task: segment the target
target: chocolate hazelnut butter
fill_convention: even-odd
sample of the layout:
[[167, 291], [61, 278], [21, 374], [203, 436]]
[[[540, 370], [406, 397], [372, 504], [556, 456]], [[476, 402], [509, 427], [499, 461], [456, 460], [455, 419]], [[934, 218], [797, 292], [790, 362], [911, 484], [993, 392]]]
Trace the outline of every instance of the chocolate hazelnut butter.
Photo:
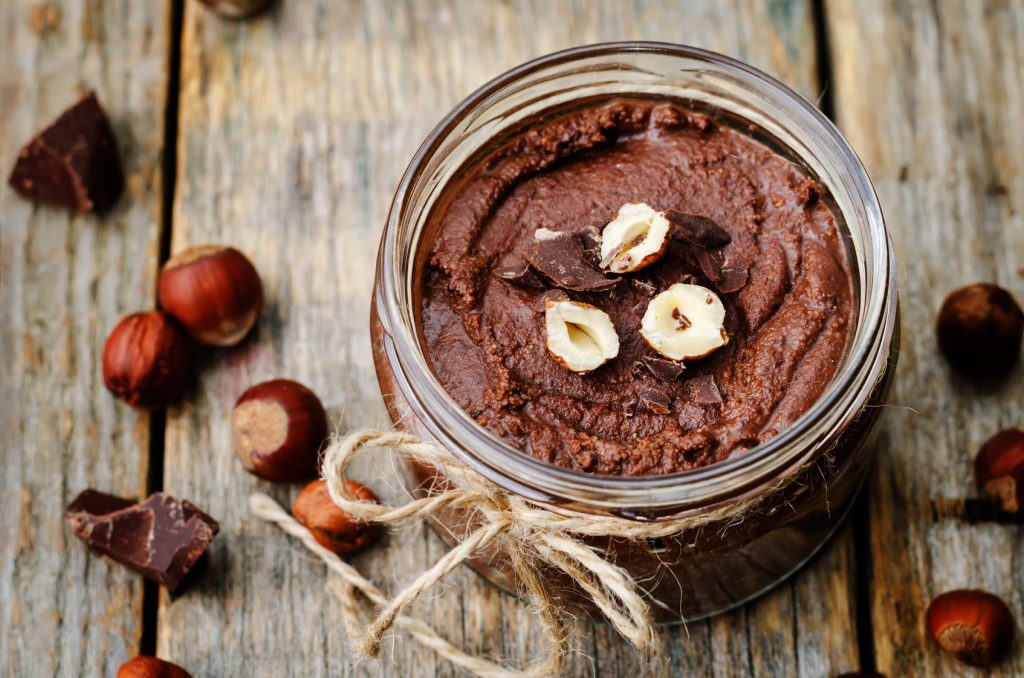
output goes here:
[[[581, 104], [518, 130], [468, 165], [459, 182], [448, 186], [432, 215], [420, 252], [419, 325], [426, 356], [444, 388], [478, 423], [537, 458], [570, 469], [601, 474], [648, 475], [671, 473], [718, 462], [755, 446], [787, 428], [818, 399], [836, 374], [850, 338], [854, 307], [850, 258], [835, 218], [814, 179], [749, 129], [663, 101], [630, 99]], [[675, 361], [658, 354], [641, 334], [641, 322], [651, 298], [679, 282], [708, 288], [725, 306], [724, 345], [703, 358]], [[611, 318], [619, 342], [616, 356], [589, 372], [575, 372], [551, 356], [545, 321], [545, 306], [558, 298], [584, 302]], [[640, 270], [615, 273], [600, 263], [602, 229], [624, 205], [642, 203], [675, 218], [664, 255]], [[538, 261], [538, 232], [568, 236], [551, 261]], [[685, 229], [689, 223], [726, 232], [703, 242]]]

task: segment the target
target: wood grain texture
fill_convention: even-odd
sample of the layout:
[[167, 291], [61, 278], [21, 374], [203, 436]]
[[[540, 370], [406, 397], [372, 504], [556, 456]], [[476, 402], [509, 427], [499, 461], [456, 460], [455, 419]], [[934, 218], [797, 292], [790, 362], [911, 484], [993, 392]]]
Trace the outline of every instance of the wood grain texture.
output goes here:
[[[100, 352], [108, 332], [124, 313], [152, 307], [159, 235], [159, 209], [168, 30], [167, 6], [162, 2], [137, 2], [133, 0], [38, 2], [6, 0], [0, 4], [0, 161], [4, 182], [0, 190], [0, 422], [0, 620], [0, 674], [15, 676], [111, 675], [125, 658], [136, 654], [141, 631], [142, 581], [134, 574], [90, 555], [65, 526], [62, 508], [86, 485], [128, 496], [145, 494], [149, 446], [149, 416], [116, 403], [102, 386]], [[88, 89], [94, 89], [111, 118], [124, 162], [128, 188], [119, 202], [104, 217], [81, 216], [24, 202], [5, 183], [20, 146]]]
[[[827, 11], [835, 73], [838, 123], [864, 160], [875, 183], [898, 254], [903, 317], [903, 349], [880, 460], [871, 481], [872, 613], [878, 668], [889, 675], [964, 675], [964, 666], [936, 652], [923, 626], [923, 613], [931, 597], [951, 588], [980, 587], [1002, 596], [1020, 619], [1024, 616], [1024, 540], [1020, 527], [986, 522], [971, 524], [957, 506], [976, 496], [970, 462], [982, 442], [1000, 428], [1024, 423], [1024, 368], [1020, 367], [1002, 384], [979, 386], [952, 373], [938, 352], [933, 330], [934, 316], [946, 293], [956, 286], [977, 281], [996, 281], [1024, 301], [1024, 126], [1024, 5], [1013, 1], [959, 2], [828, 0]], [[1019, 641], [1014, 655], [990, 675], [1024, 675], [1024, 654]]]
[[[816, 50], [809, 2], [731, 3], [692, 2], [400, 1], [282, 2], [265, 16], [248, 23], [227, 23], [189, 3], [183, 42], [178, 188], [174, 212], [173, 250], [208, 241], [227, 242], [250, 254], [264, 277], [269, 302], [257, 334], [236, 349], [212, 352], [193, 399], [169, 418], [164, 487], [198, 502], [221, 520], [224, 530], [213, 547], [210, 570], [194, 589], [176, 601], [161, 599], [158, 650], [201, 675], [454, 675], [456, 671], [404, 637], [387, 643], [383, 660], [358, 664], [347, 653], [340, 615], [324, 591], [324, 568], [277, 530], [252, 520], [245, 499], [256, 488], [289, 504], [299, 487], [275, 487], [245, 475], [231, 451], [229, 416], [234, 400], [251, 383], [280, 375], [300, 379], [319, 392], [341, 428], [387, 424], [372, 368], [367, 323], [377, 241], [397, 179], [422, 138], [451, 106], [487, 79], [529, 58], [572, 45], [615, 39], [656, 39], [707, 46], [759, 65], [813, 99], [817, 96]], [[713, 620], [661, 631], [669, 651], [666, 662], [649, 667], [608, 627], [584, 626], [574, 675], [827, 675], [856, 667], [851, 538], [846, 529], [802, 575], [759, 602]], [[522, 664], [543, 649], [537, 627], [524, 607], [463, 568], [449, 576], [435, 596], [417, 605], [415, 610], [459, 645]], [[400, 529], [354, 562], [385, 589], [394, 590], [443, 554], [441, 542], [422, 525]], [[386, 460], [364, 467], [362, 477], [386, 499], [401, 496], [396, 474]]]

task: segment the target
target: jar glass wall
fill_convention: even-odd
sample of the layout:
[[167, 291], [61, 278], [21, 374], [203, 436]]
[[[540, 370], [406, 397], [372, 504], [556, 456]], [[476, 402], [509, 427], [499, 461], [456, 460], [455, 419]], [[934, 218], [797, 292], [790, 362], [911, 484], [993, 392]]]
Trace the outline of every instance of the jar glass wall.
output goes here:
[[[371, 324], [375, 364], [384, 397], [395, 425], [438, 443], [496, 485], [552, 508], [649, 520], [712, 513], [755, 497], [765, 499], [737, 525], [727, 521], [649, 543], [598, 540], [593, 543], [647, 586], [660, 620], [691, 619], [727, 609], [771, 587], [806, 561], [839, 525], [864, 478], [872, 456], [871, 439], [896, 361], [897, 302], [893, 258], [878, 203], [864, 168], [840, 134], [820, 112], [782, 84], [744, 64], [703, 50], [656, 43], [616, 43], [577, 48], [532, 61], [493, 80], [471, 95], [438, 125], [415, 155], [396, 192], [380, 247]], [[757, 447], [705, 467], [668, 475], [627, 477], [588, 474], [557, 467], [523, 453], [477, 424], [449, 397], [430, 368], [417, 327], [418, 286], [425, 254], [421, 242], [433, 208], [468, 164], [506, 137], [572, 102], [640, 97], [668, 100], [749, 132], [814, 177], [838, 222], [848, 249], [854, 294], [853, 330], [842, 364], [827, 391], [792, 426]], [[473, 563], [483, 575], [506, 587], [513, 585], [498, 555], [485, 553]], [[450, 512], [435, 517], [441, 536], [452, 544], [467, 528], [467, 515]], [[591, 612], [570, 582], [553, 579], [564, 602], [582, 612]], [[414, 464], [411, 470], [417, 485], [437, 478]], [[783, 479], [795, 480], [776, 492]]]

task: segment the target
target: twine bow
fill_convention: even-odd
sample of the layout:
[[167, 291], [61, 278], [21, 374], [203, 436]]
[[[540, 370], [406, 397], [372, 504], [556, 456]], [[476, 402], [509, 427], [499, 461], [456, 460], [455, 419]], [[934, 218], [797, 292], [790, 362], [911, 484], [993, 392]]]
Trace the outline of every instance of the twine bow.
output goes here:
[[[588, 596], [620, 634], [641, 651], [656, 654], [660, 649], [649, 606], [638, 583], [626, 570], [610, 561], [580, 538], [597, 537], [646, 540], [673, 535], [686, 529], [745, 512], [754, 500], [715, 513], [655, 522], [640, 522], [616, 517], [554, 511], [510, 493], [480, 476], [448, 451], [407, 433], [363, 430], [332, 440], [325, 453], [321, 471], [333, 502], [360, 521], [387, 524], [427, 517], [442, 509], [460, 509], [472, 512], [475, 530], [391, 600], [350, 565], [315, 541], [310, 533], [272, 499], [257, 492], [249, 498], [254, 516], [277, 524], [319, 556], [341, 578], [330, 585], [331, 592], [340, 600], [350, 644], [363, 635], [362, 653], [370, 658], [379, 656], [383, 636], [392, 625], [402, 629], [446, 659], [481, 676], [551, 676], [560, 673], [570, 646], [569, 620], [545, 583], [542, 568], [554, 568], [568, 575]], [[520, 671], [510, 669], [457, 649], [424, 622], [403, 613], [412, 602], [467, 559], [484, 551], [503, 553], [543, 623], [550, 646], [549, 656]], [[438, 470], [438, 476], [449, 481], [443, 489], [395, 508], [354, 498], [345, 486], [345, 474], [355, 455], [364, 449], [389, 447]], [[360, 593], [380, 611], [362, 635]]]

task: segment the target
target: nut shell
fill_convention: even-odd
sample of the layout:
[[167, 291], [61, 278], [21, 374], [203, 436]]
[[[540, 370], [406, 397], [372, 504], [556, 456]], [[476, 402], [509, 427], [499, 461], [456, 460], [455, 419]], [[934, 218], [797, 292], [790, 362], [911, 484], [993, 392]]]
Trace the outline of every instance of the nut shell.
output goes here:
[[180, 398], [189, 380], [190, 359], [187, 337], [170, 317], [158, 310], [128, 315], [116, 325], [105, 343], [102, 359], [104, 384], [110, 392], [130, 405], [151, 409], [166, 407]]
[[124, 663], [118, 670], [115, 678], [192, 678], [191, 674], [179, 666], [170, 662], [153, 657], [143, 656], [138, 656]]
[[972, 666], [985, 667], [999, 660], [1010, 645], [1013, 636], [1014, 622], [1008, 607], [999, 597], [982, 590], [955, 590], [942, 594], [934, 599], [927, 610], [926, 621], [929, 632], [939, 647]]
[[1024, 431], [1012, 427], [997, 433], [984, 443], [974, 461], [975, 476], [978, 486], [997, 502], [1002, 510], [1019, 521], [1024, 521]]
[[[343, 511], [331, 500], [325, 481], [321, 479], [308, 484], [293, 503], [292, 512], [295, 518], [309, 530], [321, 545], [339, 555], [345, 555], [357, 552], [368, 546], [379, 533], [380, 526], [376, 524], [359, 522]], [[346, 487], [359, 500], [378, 502], [376, 495], [364, 485], [351, 480], [346, 480]]]
[[313, 391], [298, 382], [285, 379], [277, 379], [254, 385], [246, 390], [238, 400], [232, 414], [232, 425], [235, 449], [246, 470], [261, 478], [279, 482], [290, 482], [309, 478], [317, 473], [320, 449], [328, 435], [328, 419], [322, 403]]
[[1007, 372], [1019, 358], [1024, 332], [1024, 312], [1009, 292], [997, 285], [978, 283], [954, 290], [944, 301], [937, 320], [937, 335], [940, 348], [952, 366], [961, 371], [986, 376], [994, 376]]
[[263, 290], [260, 278], [251, 261], [235, 248], [213, 245], [203, 245], [182, 252], [169, 259], [161, 272], [158, 285], [160, 303], [164, 310], [176, 318], [194, 339], [202, 343], [217, 346], [231, 346], [241, 341], [257, 321], [263, 304]]

